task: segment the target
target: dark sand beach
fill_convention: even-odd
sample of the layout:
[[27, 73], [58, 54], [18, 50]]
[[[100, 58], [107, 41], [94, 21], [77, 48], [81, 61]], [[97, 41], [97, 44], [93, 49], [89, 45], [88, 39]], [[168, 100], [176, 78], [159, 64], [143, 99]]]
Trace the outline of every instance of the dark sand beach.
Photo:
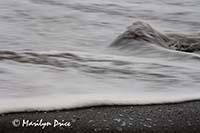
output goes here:
[[[1, 114], [0, 119], [0, 133], [49, 133], [72, 132], [86, 132], [84, 133], [93, 132], [136, 132], [140, 133], [152, 132], [185, 133], [194, 133], [200, 131], [200, 101], [190, 101], [192, 102], [187, 102], [175, 104], [155, 105], [131, 106], [113, 106], [91, 107], [65, 110], [44, 112], [27, 112], [15, 113]], [[27, 126], [22, 127], [23, 120], [35, 121], [40, 120], [44, 123], [49, 122], [53, 124], [55, 121], [60, 122], [67, 122], [71, 124], [67, 126], [59, 126], [53, 127], [53, 125], [47, 126], [42, 130], [42, 126], [32, 127], [34, 126]], [[12, 121], [18, 119], [21, 123], [14, 123], [19, 126], [14, 128]]]

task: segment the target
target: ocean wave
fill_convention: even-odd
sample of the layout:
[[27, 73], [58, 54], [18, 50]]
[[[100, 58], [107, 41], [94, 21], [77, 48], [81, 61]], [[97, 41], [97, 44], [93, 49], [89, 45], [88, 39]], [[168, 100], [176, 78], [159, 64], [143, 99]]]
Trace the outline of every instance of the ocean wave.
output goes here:
[[[111, 48], [111, 53], [109, 50], [102, 53], [93, 52], [67, 51], [11, 51], [0, 50], [0, 74], [0, 80], [1, 87], [0, 100], [0, 113], [11, 112], [42, 110], [50, 110], [71, 108], [102, 105], [118, 105], [171, 103], [200, 99], [199, 84], [200, 64], [199, 60], [198, 47], [194, 48], [193, 44], [198, 45], [199, 37], [194, 35], [189, 36], [176, 34], [163, 34], [153, 29], [150, 25], [140, 22], [136, 22], [124, 33], [117, 38], [107, 49]], [[133, 52], [130, 56], [123, 55], [125, 49], [126, 50]], [[116, 47], [124, 50], [116, 50], [119, 55], [112, 51]], [[177, 47], [188, 44], [188, 47]], [[194, 51], [188, 49], [192, 47]]]
[[133, 47], [137, 48], [138, 47], [143, 47], [137, 45], [151, 44], [172, 50], [187, 52], [199, 52], [200, 50], [200, 38], [199, 34], [194, 35], [174, 34], [165, 34], [161, 33], [153, 28], [148, 24], [143, 22], [137, 21], [127, 28], [127, 31], [126, 31], [117, 38], [111, 45], [111, 46], [123, 48], [128, 48]]

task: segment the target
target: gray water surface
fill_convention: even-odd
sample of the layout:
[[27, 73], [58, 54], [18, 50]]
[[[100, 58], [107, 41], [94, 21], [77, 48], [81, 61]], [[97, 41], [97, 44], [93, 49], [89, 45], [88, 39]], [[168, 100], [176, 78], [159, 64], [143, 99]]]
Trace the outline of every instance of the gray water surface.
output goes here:
[[120, 49], [110, 46], [117, 36], [126, 31], [126, 27], [139, 20], [147, 23], [164, 34], [180, 34], [199, 35], [200, 23], [200, 0], [173, 0], [168, 1], [164, 0], [100, 0], [42, 0], [0, 0], [0, 106], [0, 112], [12, 111], [35, 110], [45, 110], [107, 104], [144, 104], [174, 102], [197, 99], [200, 99], [200, 64], [199, 60], [200, 56], [198, 53], [188, 53], [160, 48], [153, 44], [145, 45], [134, 45], [124, 49]]

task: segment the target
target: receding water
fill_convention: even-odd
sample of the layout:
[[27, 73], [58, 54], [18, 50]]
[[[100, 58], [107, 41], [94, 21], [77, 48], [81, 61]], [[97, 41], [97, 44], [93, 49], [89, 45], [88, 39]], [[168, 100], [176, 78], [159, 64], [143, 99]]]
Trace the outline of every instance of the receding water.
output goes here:
[[[113, 41], [121, 34], [126, 31], [126, 27], [139, 20], [149, 24], [163, 35], [170, 36], [174, 44], [182, 44], [182, 41], [193, 46], [200, 46], [200, 0], [170, 0], [172, 1], [160, 0], [72, 0], [0, 0], [0, 103], [0, 112], [5, 112], [31, 110], [47, 110], [69, 108], [97, 105], [130, 104], [145, 104], [175, 102], [200, 99], [200, 62], [199, 47], [195, 47], [194, 51], [178, 51], [174, 48], [161, 47], [160, 39], [154, 36], [153, 41], [139, 39], [135, 39], [122, 40], [122, 43], [113, 46]], [[152, 39], [152, 34], [147, 35], [144, 31], [144, 35]], [[176, 40], [179, 35], [184, 38]]]

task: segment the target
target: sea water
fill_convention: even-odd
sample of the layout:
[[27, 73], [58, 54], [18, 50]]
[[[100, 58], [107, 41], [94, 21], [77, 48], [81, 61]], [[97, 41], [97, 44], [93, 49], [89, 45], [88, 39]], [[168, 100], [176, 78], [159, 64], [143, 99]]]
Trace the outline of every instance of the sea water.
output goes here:
[[200, 55], [198, 53], [189, 53], [162, 48], [153, 44], [145, 45], [136, 44], [122, 49], [110, 46], [113, 41], [121, 34], [126, 31], [126, 27], [139, 20], [149, 24], [164, 34], [180, 34], [199, 35], [200, 25], [200, 1], [198, 0], [137, 0], [32, 0], [0, 0], [0, 106], [0, 113], [8, 112], [63, 109], [90, 106], [105, 105], [132, 105], [164, 103], [169, 103], [200, 99]]

